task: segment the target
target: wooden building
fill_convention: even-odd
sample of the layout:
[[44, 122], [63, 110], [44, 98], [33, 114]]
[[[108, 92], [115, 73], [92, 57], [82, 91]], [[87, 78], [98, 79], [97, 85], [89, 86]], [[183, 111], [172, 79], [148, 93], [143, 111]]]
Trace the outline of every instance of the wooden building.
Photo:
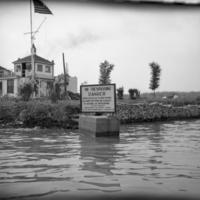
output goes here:
[[11, 96], [18, 96], [18, 91], [20, 84], [22, 84], [26, 81], [30, 80], [33, 76], [35, 80], [38, 84], [38, 91], [35, 97], [39, 97], [48, 96], [49, 92], [48, 85], [49, 83], [54, 81], [54, 61], [50, 61], [37, 55], [35, 46], [33, 46], [34, 54], [33, 53], [34, 61], [34, 67], [32, 70], [31, 63], [31, 55], [22, 58], [18, 58], [17, 60], [13, 62], [14, 66], [14, 72], [12, 72], [2, 67], [0, 69], [0, 96], [8, 95]]

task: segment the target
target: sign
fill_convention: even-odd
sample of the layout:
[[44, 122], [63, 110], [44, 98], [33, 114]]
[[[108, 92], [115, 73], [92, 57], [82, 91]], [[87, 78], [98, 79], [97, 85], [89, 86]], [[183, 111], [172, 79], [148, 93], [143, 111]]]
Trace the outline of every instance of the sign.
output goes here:
[[105, 85], [84, 85], [80, 86], [81, 102], [81, 111], [84, 112], [102, 112], [100, 113], [109, 112], [107, 113], [115, 112], [116, 110], [116, 95], [115, 97], [116, 92], [116, 88], [115, 84], [107, 84]]

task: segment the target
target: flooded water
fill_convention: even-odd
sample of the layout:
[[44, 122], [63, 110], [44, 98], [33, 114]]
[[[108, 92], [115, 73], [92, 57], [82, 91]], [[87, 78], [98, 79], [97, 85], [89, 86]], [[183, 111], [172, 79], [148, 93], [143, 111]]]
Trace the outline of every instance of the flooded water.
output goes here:
[[0, 197], [7, 199], [49, 199], [64, 198], [69, 196], [80, 197], [99, 196], [104, 195], [108, 196], [139, 195], [190, 197], [198, 198], [200, 195], [200, 120], [193, 120], [191, 121], [180, 121], [160, 123], [156, 123], [134, 124], [126, 126], [121, 126], [120, 138], [95, 138], [84, 134], [78, 133], [78, 131], [55, 130], [23, 129], [0, 129]]

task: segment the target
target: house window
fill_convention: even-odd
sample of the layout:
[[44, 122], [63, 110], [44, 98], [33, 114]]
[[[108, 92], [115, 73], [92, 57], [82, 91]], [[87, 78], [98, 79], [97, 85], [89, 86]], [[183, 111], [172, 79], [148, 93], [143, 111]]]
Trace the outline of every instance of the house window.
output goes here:
[[26, 65], [26, 69], [29, 71], [31, 71], [32, 68], [30, 63], [27, 63]]
[[21, 65], [17, 65], [16, 68], [16, 72], [20, 72], [21, 70]]
[[43, 70], [43, 66], [40, 64], [37, 65], [37, 70], [38, 72], [42, 72]]
[[0, 77], [3, 77], [4, 73], [3, 71], [0, 71]]
[[45, 66], [45, 72], [50, 73], [51, 73], [51, 67], [49, 66]]
[[14, 93], [14, 79], [9, 79], [11, 80], [7, 80], [7, 93]]
[[2, 91], [3, 87], [2, 86], [2, 82], [0, 82], [0, 96], [2, 96]]

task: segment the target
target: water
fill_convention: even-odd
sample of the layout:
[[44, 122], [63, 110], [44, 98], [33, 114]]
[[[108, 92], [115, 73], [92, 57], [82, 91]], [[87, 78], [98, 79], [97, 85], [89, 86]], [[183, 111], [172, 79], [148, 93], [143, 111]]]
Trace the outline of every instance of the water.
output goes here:
[[51, 199], [59, 197], [74, 196], [96, 196], [105, 195], [109, 196], [138, 195], [170, 196], [187, 197], [200, 197], [200, 120], [193, 120], [191, 121], [180, 121], [160, 123], [156, 123], [134, 124], [121, 127], [120, 139], [112, 138], [96, 138], [81, 134], [76, 131], [57, 130], [21, 129], [0, 129], [0, 197], [7, 199]]

